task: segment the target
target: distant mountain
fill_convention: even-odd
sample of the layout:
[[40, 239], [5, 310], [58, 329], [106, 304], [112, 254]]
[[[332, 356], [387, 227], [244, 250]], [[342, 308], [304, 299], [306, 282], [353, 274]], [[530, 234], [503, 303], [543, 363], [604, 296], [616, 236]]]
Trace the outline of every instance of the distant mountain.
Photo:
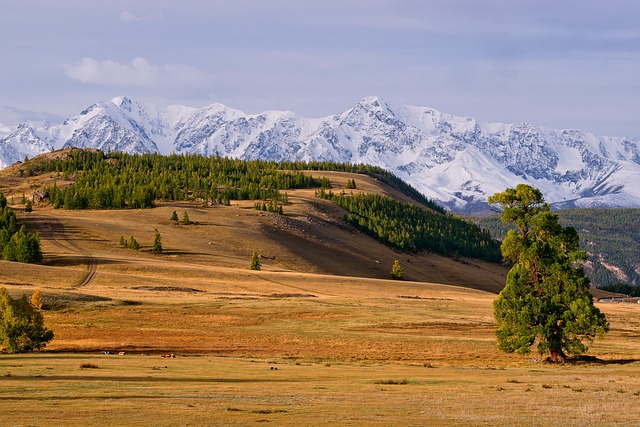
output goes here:
[[119, 97], [107, 102], [97, 103], [61, 124], [26, 122], [13, 129], [3, 128], [0, 134], [0, 169], [34, 155], [68, 146], [99, 148], [106, 151], [180, 153], [216, 154], [244, 159], [310, 160], [373, 164], [388, 169], [451, 210], [473, 212], [484, 209], [489, 195], [520, 183], [528, 183], [541, 189], [548, 201], [558, 207], [640, 207], [640, 139], [598, 136], [578, 130], [557, 130], [521, 124], [478, 123], [474, 118], [464, 118], [442, 113], [432, 108], [390, 104], [378, 97], [366, 97], [346, 112], [324, 118], [308, 119], [287, 111], [269, 111], [254, 115], [248, 115], [220, 104], [214, 104], [200, 109], [181, 106], [160, 107]]

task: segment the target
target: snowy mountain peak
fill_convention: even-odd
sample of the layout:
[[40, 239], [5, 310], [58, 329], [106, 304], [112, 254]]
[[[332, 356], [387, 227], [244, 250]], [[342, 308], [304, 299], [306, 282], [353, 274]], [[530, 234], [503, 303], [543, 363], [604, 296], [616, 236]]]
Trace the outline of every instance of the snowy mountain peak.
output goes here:
[[488, 195], [519, 183], [529, 183], [541, 189], [549, 201], [559, 206], [613, 206], [640, 207], [640, 140], [597, 136], [578, 130], [547, 129], [529, 124], [478, 123], [474, 118], [453, 116], [428, 107], [393, 105], [377, 96], [365, 97], [352, 108], [342, 113], [322, 118], [308, 119], [289, 111], [271, 111], [250, 115], [218, 103], [201, 108], [176, 105], [165, 107], [141, 103], [120, 95], [109, 102], [98, 102], [61, 124], [24, 123], [15, 128], [0, 127], [0, 168], [29, 157], [66, 146], [95, 147], [106, 151], [216, 154], [246, 159], [295, 160], [311, 160], [374, 164], [390, 170], [430, 197], [454, 210], [469, 211], [485, 206]]
[[368, 109], [372, 110], [376, 110], [389, 111], [390, 109], [387, 104], [387, 103], [383, 98], [376, 96], [367, 96], [362, 99], [358, 104]]
[[131, 105], [133, 102], [131, 99], [125, 96], [117, 96], [119, 97], [114, 97], [110, 102], [118, 107], [126, 110], [130, 110], [131, 109]]

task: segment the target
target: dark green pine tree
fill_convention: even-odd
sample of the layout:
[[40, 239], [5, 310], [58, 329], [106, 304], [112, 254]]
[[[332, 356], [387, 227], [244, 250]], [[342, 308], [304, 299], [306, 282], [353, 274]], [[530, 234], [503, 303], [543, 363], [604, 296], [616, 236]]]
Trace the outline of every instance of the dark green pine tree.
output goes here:
[[192, 223], [190, 219], [187, 211], [186, 210], [183, 214], [182, 220], [182, 224], [187, 225], [191, 224]]
[[136, 239], [135, 239], [133, 235], [131, 236], [130, 237], [129, 244], [129, 248], [137, 251], [138, 250], [140, 249], [140, 246]]
[[157, 228], [155, 228], [154, 231], [154, 239], [153, 243], [152, 252], [156, 254], [160, 254], [164, 251], [163, 250], [160, 233], [159, 232]]
[[250, 269], [253, 270], [261, 270], [261, 265], [258, 253], [257, 252], [253, 252], [252, 259], [251, 257]]
[[171, 215], [170, 220], [171, 220], [177, 223], [179, 220], [178, 216], [176, 211], [174, 210]]

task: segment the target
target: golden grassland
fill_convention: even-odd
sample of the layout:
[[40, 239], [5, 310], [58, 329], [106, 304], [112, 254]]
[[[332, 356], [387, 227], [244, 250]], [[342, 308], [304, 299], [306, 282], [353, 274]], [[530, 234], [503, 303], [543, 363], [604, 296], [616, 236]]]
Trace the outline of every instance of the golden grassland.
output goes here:
[[[230, 207], [204, 207], [194, 204], [160, 204], [158, 208], [135, 211], [57, 211], [41, 205], [19, 218], [33, 231], [40, 231], [45, 258], [42, 266], [0, 262], [0, 284], [16, 295], [40, 288], [46, 303], [45, 320], [56, 336], [43, 353], [24, 355], [0, 355], [0, 425], [81, 425], [104, 423], [115, 425], [245, 425], [260, 422], [291, 425], [634, 425], [640, 396], [640, 304], [598, 304], [611, 322], [611, 332], [591, 345], [590, 358], [563, 365], [546, 364], [536, 355], [523, 356], [500, 353], [495, 346], [492, 302], [504, 282], [505, 268], [472, 260], [453, 260], [429, 254], [400, 255], [341, 224], [336, 206], [313, 197], [313, 191], [290, 192], [284, 218], [252, 210], [253, 203], [235, 203]], [[360, 190], [394, 193], [368, 178], [354, 175]], [[397, 257], [408, 275], [405, 281], [387, 280], [392, 263]], [[143, 247], [139, 252], [119, 247], [119, 236], [134, 235]], [[150, 251], [155, 227], [161, 232], [164, 254], [155, 256]], [[187, 212], [194, 225], [177, 225], [169, 220], [172, 211]], [[248, 270], [252, 251], [262, 254], [262, 271]], [[331, 174], [332, 184], [342, 186], [352, 174]], [[17, 181], [9, 188], [15, 195], [30, 189]], [[175, 353], [177, 358], [161, 358], [166, 353]]]

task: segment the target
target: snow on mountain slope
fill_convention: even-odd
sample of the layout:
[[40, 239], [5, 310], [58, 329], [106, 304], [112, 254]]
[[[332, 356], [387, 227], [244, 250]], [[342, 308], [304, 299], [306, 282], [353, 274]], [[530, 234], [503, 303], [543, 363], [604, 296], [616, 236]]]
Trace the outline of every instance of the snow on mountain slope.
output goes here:
[[95, 147], [107, 151], [177, 153], [217, 154], [245, 159], [310, 160], [367, 163], [384, 167], [409, 182], [426, 195], [453, 210], [470, 211], [481, 209], [489, 195], [520, 183], [529, 183], [541, 189], [548, 201], [561, 206], [593, 206], [640, 207], [640, 140], [598, 136], [577, 130], [548, 129], [527, 124], [478, 123], [475, 119], [444, 114], [432, 108], [391, 104], [378, 97], [366, 97], [346, 112], [322, 118], [308, 119], [287, 111], [268, 111], [251, 116], [218, 103], [199, 109], [177, 105], [166, 107], [139, 103], [124, 96], [106, 102], [100, 102], [60, 124], [26, 122], [14, 129], [0, 127], [0, 168], [32, 156], [66, 146]]
[[12, 131], [12, 130], [9, 126], [5, 125], [2, 123], [0, 123], [0, 138], [3, 138], [9, 135]]

